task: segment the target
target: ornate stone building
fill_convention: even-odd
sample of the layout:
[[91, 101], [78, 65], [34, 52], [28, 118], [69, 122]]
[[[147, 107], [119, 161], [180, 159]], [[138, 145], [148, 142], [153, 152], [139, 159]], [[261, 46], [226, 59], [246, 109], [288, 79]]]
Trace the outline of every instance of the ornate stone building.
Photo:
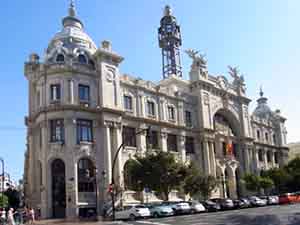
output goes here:
[[[227, 196], [233, 198], [246, 193], [238, 181], [247, 172], [259, 174], [261, 170], [281, 166], [286, 162], [287, 156], [285, 120], [279, 110], [273, 111], [267, 106], [267, 99], [261, 91], [257, 106], [252, 116], [249, 112], [250, 99], [246, 96], [246, 85], [237, 68], [228, 67], [233, 81], [229, 81], [225, 76], [214, 76], [208, 72], [207, 63], [204, 57], [192, 49], [185, 52], [193, 59], [188, 79], [182, 78], [179, 48], [181, 44], [180, 29], [169, 7], [166, 7], [159, 31], [160, 46], [163, 52], [163, 79], [157, 84], [119, 72], [119, 65], [124, 59], [112, 49], [110, 41], [103, 41], [99, 48], [84, 31], [83, 22], [76, 16], [74, 5], [70, 4], [69, 15], [62, 20], [63, 28], [51, 40], [46, 50], [44, 59], [40, 60], [38, 54], [31, 54], [28, 62], [25, 63], [25, 75], [28, 80], [29, 92], [29, 113], [25, 120], [28, 128], [27, 141], [27, 150], [25, 156], [25, 199], [26, 203], [41, 210], [43, 217], [63, 217], [72, 218], [86, 214], [88, 210], [95, 209], [99, 212], [104, 202], [110, 201], [107, 191], [112, 176], [111, 171], [112, 159], [123, 138], [130, 140], [122, 151], [117, 160], [117, 166], [114, 176], [123, 191], [122, 200], [128, 203], [141, 201], [134, 191], [127, 190], [124, 181], [128, 175], [125, 164], [136, 152], [143, 153], [150, 148], [172, 152], [177, 159], [187, 163], [194, 161], [205, 173], [215, 176], [223, 181], [213, 194], [215, 196]], [[151, 125], [151, 139], [144, 133], [134, 135], [139, 130]], [[154, 201], [160, 198], [152, 193], [149, 199]], [[180, 194], [173, 192], [171, 198], [178, 198]]]

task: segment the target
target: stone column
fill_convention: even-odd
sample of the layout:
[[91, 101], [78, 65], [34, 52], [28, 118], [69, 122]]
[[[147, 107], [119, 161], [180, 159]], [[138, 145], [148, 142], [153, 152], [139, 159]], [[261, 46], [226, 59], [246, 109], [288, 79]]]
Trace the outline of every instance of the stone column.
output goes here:
[[42, 121], [41, 126], [40, 132], [41, 132], [41, 141], [40, 145], [41, 145], [40, 155], [42, 171], [39, 172], [42, 172], [42, 183], [40, 189], [41, 187], [41, 214], [42, 218], [46, 218], [50, 216], [47, 208], [47, 204], [48, 206], [49, 204], [47, 196], [47, 192], [52, 191], [48, 188], [47, 170], [48, 164], [46, 155], [48, 155], [46, 153], [48, 145], [48, 125], [47, 127], [48, 122], [46, 119], [46, 121]]
[[161, 131], [160, 135], [161, 133], [160, 145], [161, 149], [163, 152], [167, 152], [168, 151], [167, 146], [167, 133], [163, 131]]
[[[123, 170], [122, 149], [118, 155], [117, 162], [115, 169], [115, 180], [116, 184], [119, 180], [119, 185], [122, 186], [123, 186]], [[114, 137], [115, 141], [114, 146], [114, 154], [116, 153], [115, 151], [117, 150], [122, 143], [122, 129], [121, 131], [122, 126], [121, 123], [114, 123]], [[115, 156], [111, 157], [114, 158], [114, 157]]]
[[251, 172], [250, 171], [249, 154], [249, 147], [250, 146], [246, 145], [244, 147], [244, 157], [245, 161], [244, 162], [245, 166], [244, 164], [245, 172], [247, 173]]
[[[147, 147], [146, 138], [147, 133], [146, 131], [141, 133], [137, 136], [137, 152], [141, 153], [145, 153], [147, 149], [145, 148]], [[138, 128], [141, 130], [145, 130], [147, 128], [146, 125], [147, 124], [143, 124]]]
[[275, 165], [275, 151], [272, 150], [271, 153], [271, 159], [272, 167], [275, 167], [276, 163]]
[[268, 168], [268, 164], [267, 155], [267, 150], [265, 149], [263, 149], [263, 153], [264, 151], [263, 155], [264, 159], [263, 157], [264, 161], [264, 167], [267, 171]]
[[210, 141], [209, 143], [208, 141], [209, 149], [210, 163], [211, 173], [215, 178], [216, 176], [216, 162], [215, 153], [214, 146], [214, 142]]
[[204, 140], [203, 143], [203, 148], [204, 146], [203, 152], [204, 160], [204, 164], [205, 174], [211, 174], [210, 159], [209, 144], [207, 140]]
[[186, 161], [186, 152], [185, 143], [186, 139], [185, 141], [186, 137], [185, 139], [185, 133], [181, 133], [177, 140], [178, 140], [178, 145], [177, 143], [179, 150], [178, 148], [182, 162], [185, 163]]
[[178, 124], [184, 126], [185, 124], [184, 117], [183, 102], [179, 102], [178, 105], [177, 110], [178, 110], [177, 114], [178, 112]]

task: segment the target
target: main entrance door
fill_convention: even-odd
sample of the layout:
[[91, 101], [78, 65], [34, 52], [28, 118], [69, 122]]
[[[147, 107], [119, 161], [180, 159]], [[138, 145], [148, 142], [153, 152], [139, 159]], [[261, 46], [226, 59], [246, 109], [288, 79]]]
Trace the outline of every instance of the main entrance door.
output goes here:
[[57, 159], [52, 162], [51, 170], [52, 174], [52, 206], [53, 218], [63, 218], [65, 217], [66, 205], [66, 197], [65, 176], [65, 165], [63, 161], [59, 159]]

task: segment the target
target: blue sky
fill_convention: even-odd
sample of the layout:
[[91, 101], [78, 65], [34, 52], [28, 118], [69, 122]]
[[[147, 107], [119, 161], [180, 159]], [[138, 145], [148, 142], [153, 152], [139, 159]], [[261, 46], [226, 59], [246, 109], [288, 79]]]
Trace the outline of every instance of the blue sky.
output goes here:
[[[227, 65], [239, 66], [246, 79], [248, 96], [253, 99], [251, 110], [255, 107], [260, 85], [263, 85], [264, 92], [269, 99], [269, 104], [273, 109], [280, 108], [283, 115], [287, 117], [288, 138], [289, 142], [300, 141], [298, 133], [300, 109], [299, 102], [300, 62], [300, 16], [299, 12], [300, 2], [296, 0], [208, 0], [150, 0], [76, 0], [77, 13], [85, 25], [85, 30], [99, 47], [101, 40], [107, 39], [112, 42], [113, 49], [125, 58], [120, 71], [151, 80], [156, 81], [161, 80], [161, 55], [157, 40], [157, 30], [164, 6], [170, 3], [181, 27], [183, 40], [182, 49], [193, 48], [201, 51], [207, 55], [209, 73], [218, 75], [222, 74], [227, 76]], [[61, 19], [67, 14], [68, 0], [53, 0], [49, 1], [33, 0], [22, 1], [18, 0], [2, 1], [0, 10], [2, 54], [0, 54], [1, 70], [0, 81], [2, 85], [0, 91], [1, 100], [0, 121], [0, 155], [6, 160], [6, 169], [15, 180], [21, 178], [23, 171], [23, 164], [26, 139], [24, 121], [28, 106], [27, 82], [23, 74], [24, 63], [31, 52], [37, 52], [42, 57], [49, 41], [57, 31], [61, 30]], [[191, 61], [186, 55], [182, 54], [185, 79], [187, 78]]]

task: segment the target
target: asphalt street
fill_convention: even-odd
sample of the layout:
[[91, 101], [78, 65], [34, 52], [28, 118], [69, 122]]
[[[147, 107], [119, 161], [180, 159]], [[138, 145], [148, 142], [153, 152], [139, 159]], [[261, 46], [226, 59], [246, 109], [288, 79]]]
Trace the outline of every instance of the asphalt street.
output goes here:
[[300, 204], [295, 205], [271, 206], [256, 208], [243, 209], [239, 210], [223, 211], [215, 213], [207, 213], [192, 215], [188, 215], [155, 219], [141, 220], [133, 222], [126, 221], [120, 224], [129, 225], [174, 225], [172, 224], [181, 225], [300, 225]]

